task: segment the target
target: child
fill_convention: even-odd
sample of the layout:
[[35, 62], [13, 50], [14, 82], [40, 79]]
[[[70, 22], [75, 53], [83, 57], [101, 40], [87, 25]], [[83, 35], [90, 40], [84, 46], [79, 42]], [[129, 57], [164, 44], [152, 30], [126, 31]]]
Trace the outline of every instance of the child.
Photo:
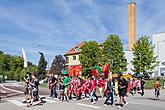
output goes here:
[[155, 89], [155, 94], [156, 100], [157, 100], [160, 94], [160, 84], [159, 79], [158, 77], [154, 85]]
[[64, 91], [65, 87], [62, 80], [60, 80], [59, 85], [60, 95], [59, 96], [59, 100], [62, 100], [63, 102], [64, 98]]

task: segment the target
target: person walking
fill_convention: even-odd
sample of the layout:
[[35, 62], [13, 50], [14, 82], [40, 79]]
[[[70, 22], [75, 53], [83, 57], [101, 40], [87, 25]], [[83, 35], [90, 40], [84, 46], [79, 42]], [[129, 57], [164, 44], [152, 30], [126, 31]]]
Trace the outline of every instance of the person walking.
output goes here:
[[111, 105], [114, 106], [115, 106], [113, 102], [114, 102], [113, 91], [114, 91], [113, 88], [113, 83], [111, 78], [109, 77], [108, 77], [106, 85], [106, 91], [107, 89], [106, 94], [106, 99], [104, 103], [105, 106], [109, 105], [108, 104], [108, 100], [111, 99]]
[[122, 106], [126, 107], [128, 104], [125, 100], [125, 97], [127, 90], [128, 85], [126, 79], [123, 78], [123, 75], [120, 75], [119, 78], [118, 87], [119, 91], [118, 89], [119, 93], [119, 97], [120, 99], [118, 108], [121, 109]]
[[68, 75], [67, 73], [64, 77], [64, 81], [63, 82], [65, 86], [64, 92], [65, 96], [67, 102], [69, 102], [68, 91], [68, 86], [70, 83], [70, 78], [69, 80]]
[[141, 79], [141, 92], [142, 90], [141, 96], [145, 95], [144, 94], [144, 89], [145, 81], [143, 77]]
[[160, 89], [161, 85], [160, 84], [159, 79], [158, 77], [154, 85], [155, 89], [155, 99], [158, 100], [160, 93]]

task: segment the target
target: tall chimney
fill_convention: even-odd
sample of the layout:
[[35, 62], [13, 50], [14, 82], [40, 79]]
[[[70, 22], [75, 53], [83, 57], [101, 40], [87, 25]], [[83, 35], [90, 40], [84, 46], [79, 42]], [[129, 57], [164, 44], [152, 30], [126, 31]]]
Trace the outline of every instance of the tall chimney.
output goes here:
[[136, 41], [136, 3], [134, 2], [130, 3], [128, 5], [128, 50], [132, 50], [133, 46]]

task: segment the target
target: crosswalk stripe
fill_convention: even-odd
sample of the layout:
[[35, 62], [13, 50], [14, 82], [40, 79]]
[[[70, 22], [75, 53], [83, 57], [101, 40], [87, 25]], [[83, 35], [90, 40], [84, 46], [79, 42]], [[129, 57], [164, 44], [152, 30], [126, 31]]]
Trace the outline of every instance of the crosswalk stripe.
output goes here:
[[75, 103], [78, 105], [88, 107], [95, 108], [99, 109], [97, 108], [101, 108], [96, 106], [90, 105], [79, 103]]
[[16, 100], [8, 100], [9, 102], [14, 104], [18, 106], [25, 106], [27, 105], [23, 103]]
[[52, 103], [56, 102], [57, 101], [46, 99], [42, 99], [47, 102]]
[[[8, 102], [9, 102], [16, 105], [17, 106], [26, 106], [27, 104], [26, 102], [26, 104], [22, 102], [26, 100], [24, 99], [18, 99], [16, 100], [8, 100]], [[45, 103], [53, 103], [58, 102], [53, 100], [47, 99], [43, 99], [42, 100], [47, 102]], [[32, 103], [35, 105], [39, 103], [39, 101], [38, 101]]]

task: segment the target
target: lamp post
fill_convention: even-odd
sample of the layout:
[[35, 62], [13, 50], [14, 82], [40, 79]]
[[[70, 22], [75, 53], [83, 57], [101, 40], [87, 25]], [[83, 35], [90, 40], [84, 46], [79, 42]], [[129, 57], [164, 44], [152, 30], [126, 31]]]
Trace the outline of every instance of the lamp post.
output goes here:
[[[163, 41], [158, 41], [157, 44], [157, 53], [158, 61], [159, 62], [159, 44], [162, 42], [165, 42], [165, 40], [161, 40]], [[157, 69], [158, 70], [157, 73], [156, 77], [158, 77], [158, 76], [160, 72], [160, 68], [159, 63], [158, 62], [158, 66]]]
[[[49, 69], [49, 56], [48, 58], [45, 54], [45, 56], [47, 60], [48, 67]], [[46, 50], [43, 45], [38, 45], [38, 47], [44, 48]], [[43, 51], [38, 51], [41, 52]]]

